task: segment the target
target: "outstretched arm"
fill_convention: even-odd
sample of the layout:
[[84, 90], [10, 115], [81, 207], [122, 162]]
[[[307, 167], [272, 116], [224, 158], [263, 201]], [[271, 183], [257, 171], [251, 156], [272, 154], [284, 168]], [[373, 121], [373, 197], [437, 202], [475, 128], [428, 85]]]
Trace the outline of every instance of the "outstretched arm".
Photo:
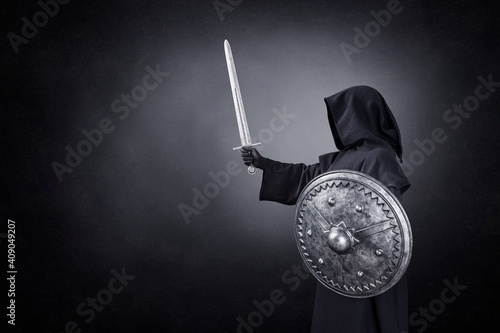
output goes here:
[[254, 148], [244, 146], [241, 150], [241, 156], [246, 166], [252, 164], [257, 168], [264, 170], [259, 198], [259, 200], [273, 201], [289, 205], [294, 205], [303, 188], [315, 177], [321, 173], [320, 167], [319, 163], [311, 165], [284, 163], [276, 161], [264, 157]]

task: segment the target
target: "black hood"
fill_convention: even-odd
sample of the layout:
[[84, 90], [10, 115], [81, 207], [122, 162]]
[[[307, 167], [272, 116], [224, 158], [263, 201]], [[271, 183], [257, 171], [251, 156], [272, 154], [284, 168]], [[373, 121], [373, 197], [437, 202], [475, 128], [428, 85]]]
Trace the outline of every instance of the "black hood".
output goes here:
[[344, 90], [325, 99], [331, 131], [335, 141], [336, 147], [340, 150], [348, 149], [354, 147], [372, 149], [378, 147], [392, 149], [402, 162], [402, 149], [400, 132], [395, 119], [392, 113], [381, 94], [376, 90], [368, 86], [356, 86]]

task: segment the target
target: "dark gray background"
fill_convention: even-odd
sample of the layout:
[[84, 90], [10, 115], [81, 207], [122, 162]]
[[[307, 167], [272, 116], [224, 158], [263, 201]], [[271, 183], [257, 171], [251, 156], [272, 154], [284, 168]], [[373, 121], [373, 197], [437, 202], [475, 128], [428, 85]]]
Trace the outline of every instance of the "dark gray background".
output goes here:
[[[444, 111], [473, 94], [480, 76], [500, 82], [498, 1], [401, 2], [404, 9], [348, 63], [341, 50], [340, 42], [353, 44], [354, 29], [374, 20], [370, 12], [387, 9], [387, 1], [243, 1], [219, 17], [211, 1], [134, 1], [70, 1], [15, 53], [6, 35], [11, 32], [21, 35], [23, 15], [30, 19], [41, 8], [35, 1], [2, 5], [1, 90], [3, 193], [1, 233], [6, 234], [8, 218], [16, 221], [17, 267], [17, 331], [62, 332], [68, 321], [75, 321], [83, 332], [237, 332], [237, 317], [247, 318], [256, 308], [252, 301], [265, 301], [276, 288], [287, 298], [253, 330], [257, 332], [307, 332], [310, 324], [316, 284], [312, 277], [302, 280], [287, 270], [301, 263], [293, 233], [294, 207], [257, 201], [261, 175], [249, 176], [241, 165], [228, 184], [186, 223], [179, 209], [180, 203], [193, 207], [194, 189], [202, 191], [212, 180], [209, 172], [218, 173], [234, 160], [239, 162], [239, 153], [232, 150], [239, 142], [223, 47], [224, 38], [231, 42], [251, 131], [256, 136], [269, 130], [274, 108], [296, 116], [266, 144], [261, 154], [285, 162], [316, 163], [318, 155], [336, 150], [327, 123], [323, 98], [352, 85], [366, 84], [379, 89], [396, 116], [403, 135], [407, 173], [413, 185], [403, 199], [414, 230], [414, 251], [409, 273], [410, 314], [433, 305], [440, 311], [433, 321], [413, 325], [411, 331], [442, 332], [468, 332], [497, 327], [498, 302], [499, 180], [497, 169], [500, 87], [454, 130], [443, 118]], [[67, 144], [74, 148], [84, 137], [81, 131], [95, 129], [103, 118], [111, 119], [116, 128], [60, 183], [51, 164], [65, 162]], [[75, 311], [78, 305], [108, 286], [113, 270], [124, 269], [136, 278], [87, 324]], [[147, 66], [171, 73], [123, 121], [111, 109], [111, 103], [142, 83]], [[433, 153], [418, 161], [416, 140], [425, 141], [437, 127], [446, 133], [447, 141], [437, 144]], [[454, 301], [438, 309], [445, 279], [467, 286]], [[6, 262], [7, 242], [1, 237], [1, 261]], [[7, 305], [6, 285], [2, 283], [2, 309]], [[7, 319], [2, 312], [2, 328]]]

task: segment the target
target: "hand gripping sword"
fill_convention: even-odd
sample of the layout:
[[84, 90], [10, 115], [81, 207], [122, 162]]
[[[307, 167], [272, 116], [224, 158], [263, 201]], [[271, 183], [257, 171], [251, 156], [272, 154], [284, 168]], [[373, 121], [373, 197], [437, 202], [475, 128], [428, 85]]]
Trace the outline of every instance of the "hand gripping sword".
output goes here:
[[[251, 139], [241, 95], [239, 84], [230, 45], [228, 40], [224, 40], [224, 46], [226, 59], [229, 75], [235, 109], [239, 132], [241, 142], [241, 146], [232, 148], [234, 151], [243, 147], [247, 147], [256, 146], [261, 144], [260, 142], [256, 143], [251, 143]], [[248, 173], [251, 175], [255, 174], [256, 170], [252, 163], [248, 168]]]

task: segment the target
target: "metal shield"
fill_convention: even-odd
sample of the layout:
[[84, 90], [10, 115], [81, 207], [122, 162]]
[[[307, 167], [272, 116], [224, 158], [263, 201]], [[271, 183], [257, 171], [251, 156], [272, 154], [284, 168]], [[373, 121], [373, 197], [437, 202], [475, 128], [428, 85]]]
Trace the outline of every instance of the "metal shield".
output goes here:
[[412, 235], [409, 220], [400, 202], [382, 183], [363, 173], [349, 170], [340, 170], [326, 173], [315, 178], [303, 189], [297, 201], [295, 220], [297, 245], [300, 253], [311, 273], [326, 287], [342, 295], [357, 298], [372, 297], [384, 292], [396, 284], [406, 271], [410, 261], [412, 250]]

